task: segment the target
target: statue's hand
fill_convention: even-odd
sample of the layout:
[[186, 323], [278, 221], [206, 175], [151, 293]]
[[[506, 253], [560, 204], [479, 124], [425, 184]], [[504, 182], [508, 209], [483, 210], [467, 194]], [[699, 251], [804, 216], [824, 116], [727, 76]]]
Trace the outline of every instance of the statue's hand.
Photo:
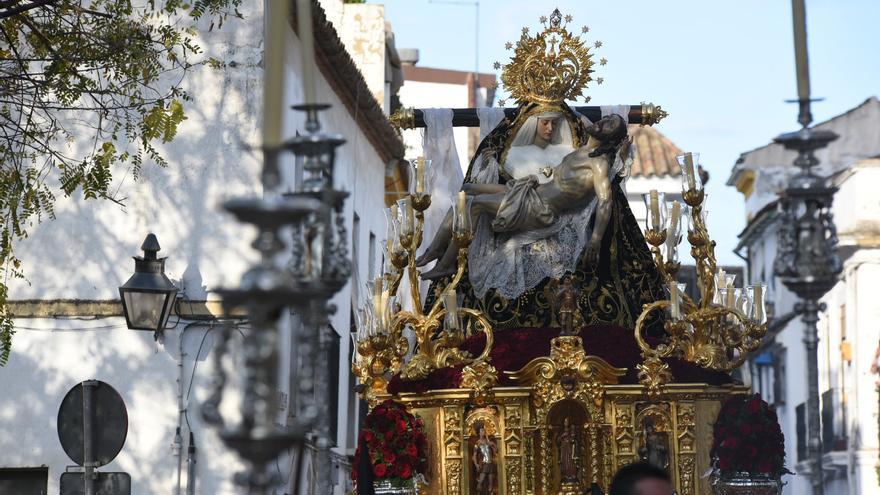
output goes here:
[[586, 263], [587, 265], [594, 266], [598, 265], [599, 257], [599, 253], [600, 247], [591, 243], [585, 251], [582, 258], [582, 262]]

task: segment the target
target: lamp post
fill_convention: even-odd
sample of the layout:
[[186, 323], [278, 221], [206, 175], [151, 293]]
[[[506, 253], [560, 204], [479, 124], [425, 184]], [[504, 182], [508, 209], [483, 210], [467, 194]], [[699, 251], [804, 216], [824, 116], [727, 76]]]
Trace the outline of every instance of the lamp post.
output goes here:
[[[284, 142], [282, 136], [284, 30], [288, 29], [288, 6], [286, 0], [270, 0], [266, 39], [263, 144], [262, 197], [230, 200], [223, 207], [241, 222], [255, 226], [258, 233], [253, 247], [260, 252], [260, 261], [244, 274], [238, 287], [219, 290], [225, 309], [243, 308], [248, 312], [249, 327], [241, 330], [242, 340], [233, 341], [230, 327], [221, 328], [214, 354], [215, 379], [212, 390], [201, 411], [206, 421], [219, 429], [222, 441], [248, 463], [248, 469], [235, 477], [250, 495], [267, 495], [280, 479], [269, 466], [285, 449], [297, 449], [297, 463], [303, 460], [307, 438], [316, 448], [316, 493], [331, 493], [329, 407], [329, 368], [319, 358], [330, 346], [328, 318], [335, 309], [328, 300], [345, 285], [351, 272], [343, 207], [348, 193], [334, 189], [333, 178], [336, 149], [346, 141], [340, 136], [322, 133], [318, 114], [330, 106], [315, 102], [311, 0], [297, 0], [298, 34], [303, 46], [304, 103], [293, 108], [306, 114], [305, 133]], [[296, 414], [287, 427], [276, 426], [278, 380], [282, 372], [279, 351], [279, 327], [287, 310], [298, 314], [303, 324], [297, 329], [291, 359], [297, 368], [290, 382], [296, 384]], [[227, 354], [239, 355], [240, 384], [243, 391], [238, 402], [239, 413], [232, 418], [225, 417], [221, 408], [228, 379], [224, 359]], [[289, 151], [301, 158], [304, 177], [293, 192], [281, 193], [280, 153]], [[299, 490], [299, 467], [293, 481], [295, 493]], [[288, 243], [292, 248], [292, 258], [283, 260]], [[293, 238], [286, 242], [290, 231]]]
[[780, 205], [781, 213], [777, 255], [773, 270], [786, 287], [802, 300], [795, 307], [804, 324], [804, 342], [806, 354], [808, 388], [807, 393], [808, 453], [813, 495], [822, 495], [824, 491], [822, 469], [822, 457], [818, 368], [818, 313], [826, 308], [818, 300], [834, 286], [842, 269], [836, 250], [837, 241], [836, 230], [830, 210], [836, 188], [827, 186], [825, 179], [816, 175], [812, 169], [819, 163], [814, 153], [839, 137], [833, 132], [808, 128], [812, 121], [806, 34], [806, 17], [804, 0], [792, 0], [795, 47], [798, 86], [799, 122], [803, 127], [798, 131], [781, 135], [774, 140], [798, 154], [793, 164], [801, 169], [791, 178], [787, 188], [781, 194]]
[[174, 299], [178, 290], [164, 273], [165, 258], [160, 258], [156, 255], [161, 248], [155, 235], [150, 232], [143, 241], [141, 248], [144, 252], [143, 256], [135, 256], [135, 272], [119, 289], [124, 314], [128, 328], [132, 329], [153, 331], [157, 337], [164, 329], [174, 303]]

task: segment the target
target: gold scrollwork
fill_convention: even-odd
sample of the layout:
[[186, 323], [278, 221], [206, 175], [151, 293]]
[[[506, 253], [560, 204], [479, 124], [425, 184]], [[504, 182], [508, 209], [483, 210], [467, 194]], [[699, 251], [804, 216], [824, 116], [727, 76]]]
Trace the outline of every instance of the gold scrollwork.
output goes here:
[[493, 387], [497, 384], [498, 378], [496, 369], [486, 361], [478, 360], [473, 363], [466, 366], [462, 369], [461, 387], [465, 387], [473, 389], [477, 397], [483, 397], [487, 395]]
[[580, 337], [572, 336], [562, 336], [551, 340], [551, 357], [540, 357], [532, 360], [521, 369], [513, 372], [506, 372], [515, 382], [533, 387], [533, 403], [539, 408], [538, 415], [544, 414], [553, 403], [564, 398], [580, 398], [591, 407], [591, 414], [595, 415], [601, 406], [605, 385], [616, 384], [625, 373], [625, 369], [615, 368], [599, 357], [586, 355]]
[[[414, 211], [412, 230], [401, 229], [399, 244], [390, 242], [396, 248], [389, 254], [394, 268], [383, 275], [380, 301], [390, 301], [396, 295], [404, 276], [408, 276], [412, 311], [399, 310], [380, 319], [380, 329], [362, 338], [358, 345], [360, 359], [352, 366], [355, 373], [370, 385], [365, 393], [365, 398], [383, 393], [387, 384], [384, 377], [389, 373], [398, 373], [405, 380], [424, 379], [435, 369], [459, 365], [475, 365], [487, 362], [493, 343], [493, 330], [490, 320], [479, 310], [468, 308], [457, 308], [458, 315], [469, 322], [469, 327], [485, 333], [486, 341], [483, 351], [475, 358], [459, 348], [465, 337], [464, 331], [458, 328], [441, 328], [447, 311], [441, 298], [437, 298], [426, 312], [419, 293], [420, 273], [416, 265], [416, 253], [423, 240], [424, 212], [430, 204], [430, 194], [414, 193], [409, 198]], [[454, 239], [459, 248], [457, 272], [453, 278], [440, 292], [446, 293], [455, 291], [466, 270], [468, 247], [473, 235], [468, 232], [456, 232]], [[477, 385], [479, 391], [490, 388], [488, 371], [491, 366], [480, 365], [469, 372]], [[416, 341], [412, 358], [406, 364], [401, 361], [407, 350], [399, 344], [406, 340], [402, 334], [407, 327], [413, 331]]]
[[[635, 338], [641, 350], [643, 362], [637, 366], [640, 381], [647, 389], [649, 396], [656, 398], [660, 394], [663, 385], [670, 382], [672, 376], [663, 358], [675, 356], [709, 369], [729, 371], [743, 364], [749, 352], [757, 349], [768, 328], [765, 323], [748, 318], [740, 309], [714, 304], [716, 263], [714, 249], [715, 243], [709, 236], [702, 212], [702, 204], [705, 198], [703, 191], [691, 189], [683, 193], [683, 199], [692, 209], [691, 215], [693, 226], [687, 236], [696, 265], [697, 280], [700, 291], [700, 302], [695, 302], [685, 294], [680, 294], [681, 317], [667, 319], [664, 325], [667, 337], [662, 343], [654, 347], [645, 340], [643, 333], [650, 315], [664, 311], [673, 305], [669, 300], [662, 300], [646, 304], [635, 325]], [[664, 261], [659, 247], [663, 241], [663, 232], [649, 231], [646, 238], [651, 245], [655, 263], [662, 277], [668, 286], [674, 284], [674, 272], [677, 268], [676, 264]]]
[[389, 121], [392, 125], [394, 127], [399, 130], [415, 129], [415, 109], [411, 107], [401, 107], [389, 117]]

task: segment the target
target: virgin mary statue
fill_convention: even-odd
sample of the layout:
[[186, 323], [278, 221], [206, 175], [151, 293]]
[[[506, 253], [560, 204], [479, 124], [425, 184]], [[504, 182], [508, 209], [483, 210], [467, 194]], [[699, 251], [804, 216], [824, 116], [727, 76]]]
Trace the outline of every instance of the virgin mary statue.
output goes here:
[[[664, 298], [663, 286], [643, 236], [632, 213], [622, 187], [632, 155], [624, 116], [607, 116], [594, 124], [563, 102], [577, 95], [589, 80], [590, 61], [584, 43], [561, 27], [556, 11], [547, 30], [531, 38], [523, 34], [512, 62], [501, 75], [506, 87], [520, 103], [515, 114], [502, 120], [480, 143], [466, 173], [463, 189], [470, 194], [474, 219], [474, 238], [469, 248], [467, 272], [456, 290], [464, 296], [462, 305], [480, 310], [492, 320], [495, 329], [555, 326], [554, 303], [557, 282], [568, 276], [579, 287], [578, 308], [585, 324], [611, 324], [632, 328], [644, 304]], [[438, 258], [438, 264], [426, 274], [427, 278], [439, 278], [454, 273], [454, 255], [447, 226], [439, 231], [419, 262], [420, 266]], [[577, 58], [580, 74], [559, 72], [561, 58]], [[560, 45], [547, 41], [553, 35]]]

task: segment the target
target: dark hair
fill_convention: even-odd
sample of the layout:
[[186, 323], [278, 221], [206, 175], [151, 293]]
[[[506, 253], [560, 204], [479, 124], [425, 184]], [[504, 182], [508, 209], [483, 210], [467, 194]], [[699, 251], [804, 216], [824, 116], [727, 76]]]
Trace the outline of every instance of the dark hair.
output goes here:
[[586, 129], [587, 133], [600, 141], [599, 146], [589, 154], [592, 157], [616, 153], [627, 137], [627, 128], [626, 123], [620, 115], [614, 114], [607, 115]]
[[668, 472], [647, 462], [637, 462], [624, 466], [618, 470], [613, 479], [610, 486], [609, 495], [636, 495], [635, 486], [641, 481], [645, 479], [660, 479], [671, 483], [671, 479]]

